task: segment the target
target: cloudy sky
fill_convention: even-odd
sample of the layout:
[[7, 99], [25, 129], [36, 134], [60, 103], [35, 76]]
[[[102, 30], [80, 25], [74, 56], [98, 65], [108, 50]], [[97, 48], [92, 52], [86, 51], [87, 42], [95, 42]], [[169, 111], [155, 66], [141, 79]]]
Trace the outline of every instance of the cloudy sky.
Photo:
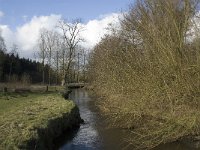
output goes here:
[[119, 19], [118, 19], [122, 12], [128, 9], [129, 4], [134, 2], [134, 0], [0, 0], [0, 28], [2, 31], [2, 36], [4, 37], [7, 47], [7, 49], [11, 49], [12, 45], [15, 44], [18, 46], [20, 57], [33, 57], [34, 49], [36, 49], [36, 42], [41, 28], [54, 29], [60, 19], [65, 19], [69, 21], [77, 18], [81, 18], [83, 25], [85, 29], [82, 33], [82, 35], [85, 39], [86, 42], [82, 45], [88, 48], [92, 48], [101, 38], [107, 31], [106, 28], [111, 22], [118, 23]]

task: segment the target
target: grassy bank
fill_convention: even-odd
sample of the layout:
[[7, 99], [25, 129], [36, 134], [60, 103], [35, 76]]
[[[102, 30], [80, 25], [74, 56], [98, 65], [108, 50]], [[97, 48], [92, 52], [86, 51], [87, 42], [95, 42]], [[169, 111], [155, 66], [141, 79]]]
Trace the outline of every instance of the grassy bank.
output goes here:
[[60, 95], [54, 93], [48, 94], [35, 93], [21, 94], [17, 94], [13, 93], [5, 95], [1, 94], [0, 95], [0, 149], [51, 149], [53, 145], [53, 139], [61, 135], [63, 131], [67, 129], [72, 128], [72, 126], [80, 124], [80, 118], [78, 109], [72, 101], [67, 101], [63, 99]]

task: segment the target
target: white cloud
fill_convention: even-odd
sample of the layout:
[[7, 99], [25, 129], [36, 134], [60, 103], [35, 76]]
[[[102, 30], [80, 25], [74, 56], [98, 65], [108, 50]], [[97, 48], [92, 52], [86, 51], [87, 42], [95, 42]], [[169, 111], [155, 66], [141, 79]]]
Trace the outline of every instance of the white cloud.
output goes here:
[[39, 35], [39, 31], [43, 28], [49, 29], [50, 30], [54, 29], [57, 23], [61, 18], [61, 15], [49, 15], [51, 16], [47, 16], [33, 17], [31, 21], [23, 25], [24, 26], [17, 27], [16, 35], [17, 43], [18, 44], [20, 45], [22, 50], [25, 51], [29, 51], [33, 50], [36, 44], [37, 44], [37, 40]]
[[31, 21], [26, 23], [23, 25], [16, 28], [16, 31], [12, 31], [7, 25], [1, 25], [0, 23], [0, 30], [2, 31], [2, 35], [5, 40], [6, 45], [8, 50], [12, 47], [13, 44], [16, 44], [18, 47], [19, 53], [21, 57], [26, 57], [33, 58], [34, 51], [36, 47], [40, 29], [43, 28], [45, 28], [51, 30], [56, 26], [57, 22], [61, 19], [61, 15], [52, 15], [48, 16], [38, 16], [40, 17], [34, 16], [31, 20]]
[[[20, 56], [25, 57], [33, 58], [33, 54], [37, 44], [37, 40], [39, 35], [39, 32], [41, 28], [45, 28], [50, 30], [55, 29], [55, 27], [60, 19], [62, 19], [62, 15], [51, 15], [49, 16], [38, 16], [40, 17], [35, 16], [28, 22], [16, 28], [16, 31], [12, 31], [7, 25], [0, 25], [0, 29], [2, 30], [2, 36], [4, 37], [8, 50], [13, 44], [17, 44], [20, 51], [19, 52]], [[115, 13], [107, 15], [101, 16], [100, 17], [100, 18], [95, 20], [91, 20], [87, 23], [81, 25], [84, 27], [84, 31], [80, 34], [85, 40], [85, 42], [81, 45], [87, 48], [91, 48], [100, 41], [104, 34], [108, 33], [107, 29], [106, 29], [110, 23], [113, 23], [118, 24], [119, 22], [119, 18], [120, 14], [116, 14]]]
[[84, 47], [91, 48], [97, 44], [105, 34], [109, 33], [108, 32], [107, 28], [109, 27], [109, 24], [119, 24], [119, 18], [121, 15], [122, 14], [118, 14], [114, 13], [109, 15], [100, 16], [100, 19], [94, 20], [89, 21], [88, 23], [84, 25], [85, 30], [83, 32], [81, 35], [83, 36], [86, 41], [83, 45]]
[[15, 40], [15, 35], [11, 30], [9, 27], [10, 26], [4, 25], [0, 25], [1, 34], [5, 41], [7, 48], [9, 49]]
[[4, 14], [1, 10], [0, 13], [0, 18], [4, 16]]

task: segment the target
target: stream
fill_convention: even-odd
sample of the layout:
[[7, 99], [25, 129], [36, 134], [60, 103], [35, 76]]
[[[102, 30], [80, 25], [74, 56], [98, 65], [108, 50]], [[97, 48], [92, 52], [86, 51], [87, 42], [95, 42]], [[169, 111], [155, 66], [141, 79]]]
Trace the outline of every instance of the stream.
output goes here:
[[[79, 129], [73, 132], [75, 133], [69, 135], [72, 136], [66, 140], [59, 149], [60, 150], [121, 150], [126, 147], [126, 142], [125, 144], [124, 140], [127, 136], [128, 131], [127, 130], [123, 130], [112, 128], [108, 128], [108, 127], [104, 119], [100, 116], [100, 112], [99, 111], [96, 107], [94, 103], [94, 99], [91, 98], [88, 94], [87, 90], [83, 89], [73, 89], [72, 93], [69, 95], [69, 99], [73, 100], [78, 106], [80, 111], [81, 118], [85, 121], [85, 123], [81, 125]], [[173, 143], [160, 145], [159, 147], [152, 149], [155, 150], [193, 150], [190, 146], [190, 148], [186, 147], [186, 145], [182, 143], [176, 142]], [[134, 148], [129, 147], [125, 150], [131, 150]]]

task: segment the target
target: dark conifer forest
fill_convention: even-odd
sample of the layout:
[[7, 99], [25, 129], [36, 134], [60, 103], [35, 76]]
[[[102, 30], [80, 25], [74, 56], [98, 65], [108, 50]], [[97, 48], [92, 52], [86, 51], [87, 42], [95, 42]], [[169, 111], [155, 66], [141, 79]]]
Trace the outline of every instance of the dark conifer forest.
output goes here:
[[[3, 82], [16, 82], [24, 80], [26, 80], [26, 82], [37, 83], [41, 83], [43, 79], [42, 78], [42, 71], [43, 65], [39, 62], [34, 61], [30, 59], [20, 58], [17, 53], [16, 55], [13, 53], [5, 53], [7, 52], [3, 49], [1, 49], [0, 52], [0, 81]], [[49, 69], [48, 65], [46, 65], [45, 67], [45, 71], [46, 73]], [[46, 80], [45, 83], [47, 82]], [[47, 79], [46, 77], [45, 79]], [[53, 73], [53, 70], [52, 71]], [[46, 75], [47, 77], [47, 74]]]

